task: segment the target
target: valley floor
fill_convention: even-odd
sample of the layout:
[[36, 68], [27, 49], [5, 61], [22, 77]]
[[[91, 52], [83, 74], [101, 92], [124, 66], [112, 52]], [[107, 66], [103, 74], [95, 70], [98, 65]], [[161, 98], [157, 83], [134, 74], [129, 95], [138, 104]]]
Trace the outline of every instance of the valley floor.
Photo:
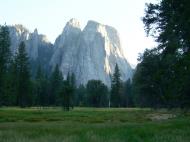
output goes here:
[[11, 108], [0, 108], [0, 142], [190, 142], [190, 113], [185, 115], [178, 111], [171, 111], [161, 110], [139, 109], [135, 108], [131, 109], [121, 108], [118, 109], [114, 108], [76, 108], [69, 112], [62, 111], [62, 108], [46, 108], [42, 109], [38, 108], [29, 108], [25, 109], [15, 108]]

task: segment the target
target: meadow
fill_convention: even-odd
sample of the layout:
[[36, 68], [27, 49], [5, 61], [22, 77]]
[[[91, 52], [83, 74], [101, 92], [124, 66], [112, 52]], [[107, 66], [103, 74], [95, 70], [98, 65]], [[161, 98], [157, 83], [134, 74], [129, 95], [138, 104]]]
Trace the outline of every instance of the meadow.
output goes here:
[[161, 110], [142, 109], [134, 108], [74, 108], [74, 110], [68, 112], [64, 111], [60, 108], [23, 108], [25, 109], [10, 107], [6, 107], [4, 108], [0, 108], [0, 142], [190, 142], [190, 113], [185, 114], [178, 110], [173, 111]]

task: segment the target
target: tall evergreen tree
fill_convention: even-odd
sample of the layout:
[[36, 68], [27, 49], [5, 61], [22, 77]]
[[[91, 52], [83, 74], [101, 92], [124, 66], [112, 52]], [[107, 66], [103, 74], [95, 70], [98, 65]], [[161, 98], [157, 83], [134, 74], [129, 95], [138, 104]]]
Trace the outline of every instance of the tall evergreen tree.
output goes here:
[[107, 107], [108, 105], [108, 89], [106, 85], [103, 85], [105, 84], [101, 82], [103, 81], [97, 80], [89, 80], [86, 86], [87, 96], [88, 106], [93, 107]]
[[158, 52], [156, 51], [158, 50], [146, 50], [143, 55], [139, 58], [140, 64], [138, 64], [136, 71], [133, 78], [133, 93], [135, 100], [136, 105], [142, 107], [153, 107], [155, 108], [163, 106], [164, 104], [165, 99], [166, 99], [164, 95], [165, 94], [163, 90], [167, 85], [166, 80], [162, 77], [163, 75], [162, 65], [160, 61], [160, 57]]
[[190, 34], [189, 25], [190, 17], [189, 12], [190, 2], [187, 0], [182, 0], [178, 1], [172, 0], [162, 0], [158, 3], [154, 4], [150, 3], [146, 5], [145, 14], [143, 20], [147, 34], [153, 36], [158, 44], [158, 46], [151, 50], [146, 50], [141, 58], [140, 64], [137, 67], [133, 82], [137, 98], [142, 105], [154, 107], [169, 107], [167, 108], [176, 107], [190, 107], [189, 94], [189, 86], [189, 79], [190, 69], [189, 71], [190, 65], [189, 59], [190, 57]]
[[34, 84], [35, 90], [35, 104], [39, 106], [44, 106], [48, 104], [48, 100], [49, 86], [48, 79], [45, 75], [43, 70], [42, 69], [40, 65], [39, 65], [36, 73], [35, 82], [35, 86]]
[[121, 77], [119, 68], [117, 64], [116, 64], [114, 73], [112, 77], [111, 88], [111, 98], [110, 98], [112, 108], [113, 107], [120, 107], [121, 105], [121, 88], [122, 86], [120, 77]]
[[74, 99], [76, 91], [76, 80], [75, 75], [73, 72], [70, 77], [70, 85], [72, 90], [73, 90], [71, 94], [71, 106], [73, 109], [74, 105]]
[[62, 74], [59, 70], [59, 68], [57, 64], [56, 66], [50, 77], [50, 88], [49, 101], [49, 105], [58, 105], [60, 101], [59, 100], [59, 94], [60, 92], [63, 79]]
[[123, 83], [122, 96], [122, 106], [125, 107], [133, 107], [134, 106], [133, 103], [132, 88], [131, 79], [128, 79], [127, 81]]
[[41, 66], [39, 65], [36, 73], [35, 82], [35, 86], [34, 84], [35, 88], [35, 104], [37, 105], [41, 105], [41, 100], [42, 86], [41, 87], [42, 83], [43, 77]]
[[76, 106], [87, 106], [87, 98], [86, 89], [84, 85], [80, 85], [76, 90], [74, 101]]
[[5, 91], [5, 87], [7, 76], [7, 72], [8, 64], [10, 60], [10, 51], [9, 46], [10, 48], [10, 43], [9, 30], [7, 26], [0, 26], [0, 106], [1, 106], [5, 104], [5, 100], [7, 96], [6, 97]]
[[18, 105], [16, 104], [17, 94], [18, 83], [17, 80], [17, 71], [16, 66], [14, 58], [10, 63], [9, 69], [8, 70], [7, 77], [5, 85], [6, 86], [5, 91], [6, 96], [5, 100], [6, 98], [5, 103], [6, 105], [13, 106]]
[[74, 96], [76, 88], [75, 83], [75, 76], [72, 72], [71, 76], [69, 72], [68, 73], [67, 78], [64, 82], [62, 86], [61, 93], [60, 91], [60, 96], [61, 104], [64, 109], [64, 110], [69, 111], [71, 107], [72, 109], [74, 106]]
[[16, 68], [18, 88], [17, 89], [17, 104], [21, 107], [25, 107], [31, 105], [31, 101], [30, 86], [30, 76], [29, 63], [27, 54], [25, 50], [25, 43], [23, 42], [21, 42], [19, 46], [18, 52], [15, 58]]

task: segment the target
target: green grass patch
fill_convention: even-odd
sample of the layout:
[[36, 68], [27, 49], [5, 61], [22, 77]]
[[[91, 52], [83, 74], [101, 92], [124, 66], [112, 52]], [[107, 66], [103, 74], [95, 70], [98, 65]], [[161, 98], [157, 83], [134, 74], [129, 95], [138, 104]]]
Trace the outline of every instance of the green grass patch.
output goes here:
[[169, 111], [164, 110], [138, 109], [114, 108], [109, 109], [107, 108], [76, 108], [69, 112], [62, 111], [62, 108], [47, 108], [43, 109], [39, 108], [31, 108], [21, 109], [16, 107], [14, 108], [0, 108], [0, 142], [70, 142], [139, 142], [190, 142], [190, 115], [188, 114], [184, 116], [178, 111]]

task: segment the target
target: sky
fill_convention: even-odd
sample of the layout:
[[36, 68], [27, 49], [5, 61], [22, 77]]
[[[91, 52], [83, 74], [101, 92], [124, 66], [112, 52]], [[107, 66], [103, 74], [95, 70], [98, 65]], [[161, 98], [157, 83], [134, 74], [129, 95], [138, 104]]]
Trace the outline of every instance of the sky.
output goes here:
[[144, 14], [145, 3], [153, 2], [154, 4], [158, 0], [0, 0], [0, 24], [14, 25], [15, 24], [21, 24], [25, 26], [31, 33], [36, 28], [38, 29], [38, 33], [45, 34], [53, 44], [58, 35], [61, 34], [66, 23], [68, 21], [72, 18], [75, 18], [79, 20], [82, 28], [84, 28], [88, 20], [93, 20], [103, 24], [112, 26], [112, 27], [116, 28], [119, 33], [121, 41], [122, 47], [124, 49], [124, 53], [127, 59], [132, 65], [136, 65], [138, 63], [137, 61], [138, 53], [142, 53], [145, 48], [153, 48], [156, 44], [151, 37], [146, 37], [146, 33], [144, 31], [144, 26], [142, 20], [141, 20]]

